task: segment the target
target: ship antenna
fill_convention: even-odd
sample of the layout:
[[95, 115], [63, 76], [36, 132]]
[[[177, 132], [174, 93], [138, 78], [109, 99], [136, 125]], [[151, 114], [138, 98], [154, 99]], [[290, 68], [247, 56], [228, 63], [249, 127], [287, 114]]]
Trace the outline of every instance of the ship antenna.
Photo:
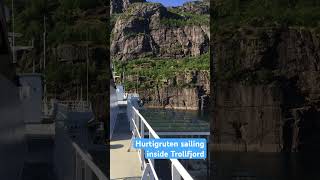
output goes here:
[[14, 23], [15, 19], [14, 12], [14, 0], [12, 0], [11, 4], [12, 8], [12, 52], [13, 56], [12, 54], [13, 59], [13, 63], [15, 63], [15, 28]]
[[[45, 80], [46, 61], [46, 17], [44, 14], [43, 18], [44, 26], [43, 41], [43, 52], [44, 54], [43, 59], [44, 57], [43, 64], [43, 75]], [[46, 81], [44, 81], [44, 102], [46, 105], [47, 101], [47, 92]]]
[[87, 82], [87, 94], [86, 92], [87, 96], [87, 100], [86, 98], [87, 104], [89, 101], [89, 79], [88, 75], [89, 77], [89, 71], [88, 73], [89, 69], [88, 71], [89, 61], [89, 42], [88, 35], [89, 37], [88, 33], [89, 33], [87, 28], [87, 52], [86, 63], [87, 69], [86, 67], [87, 75], [87, 80], [86, 78]]

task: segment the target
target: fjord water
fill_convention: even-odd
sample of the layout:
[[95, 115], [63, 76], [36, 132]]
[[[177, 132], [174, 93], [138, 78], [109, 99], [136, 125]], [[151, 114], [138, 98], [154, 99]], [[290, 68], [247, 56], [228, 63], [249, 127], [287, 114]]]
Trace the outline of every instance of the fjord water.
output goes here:
[[[206, 171], [202, 171], [203, 176], [195, 175], [195, 179], [200, 180], [214, 179], [219, 180], [281, 180], [315, 180], [320, 179], [320, 173], [319, 168], [320, 156], [318, 152], [302, 153], [270, 153], [248, 152], [209, 152], [211, 161], [210, 164], [210, 176], [208, 179]], [[209, 121], [210, 119], [209, 115], [205, 113], [202, 114], [196, 111], [175, 110], [169, 109], [142, 109], [140, 112], [157, 132], [169, 130], [174, 132], [181, 131], [193, 131], [201, 129], [201, 130], [205, 131], [210, 129]], [[169, 166], [168, 162], [161, 160], [157, 162], [161, 167], [160, 171], [165, 175], [166, 169], [164, 166]], [[192, 172], [189, 168], [188, 171]]]
[[320, 179], [319, 166], [320, 159], [318, 153], [266, 153], [244, 152], [212, 152], [211, 157], [212, 161], [211, 166], [211, 177], [217, 180], [236, 180], [240, 179], [251, 180], [315, 180]]
[[[152, 108], [148, 108], [139, 110], [141, 113], [156, 132], [170, 132], [180, 134], [176, 132], [209, 132], [210, 130], [209, 117], [208, 113], [203, 113], [196, 111], [183, 110], [165, 109], [157, 108], [159, 109]], [[204, 160], [179, 160], [195, 180], [204, 180], [208, 179], [209, 175], [209, 163], [208, 159]], [[171, 166], [169, 160], [155, 160], [155, 167], [157, 170], [159, 178], [166, 179], [171, 179]], [[205, 138], [205, 136], [181, 135], [174, 135], [176, 136], [168, 135], [160, 135], [161, 138]]]
[[210, 127], [209, 122], [209, 118], [208, 114], [199, 112], [197, 111], [181, 110], [165, 109], [160, 109], [149, 108], [145, 109], [139, 110], [141, 113], [154, 129], [155, 131], [160, 132], [209, 132]]

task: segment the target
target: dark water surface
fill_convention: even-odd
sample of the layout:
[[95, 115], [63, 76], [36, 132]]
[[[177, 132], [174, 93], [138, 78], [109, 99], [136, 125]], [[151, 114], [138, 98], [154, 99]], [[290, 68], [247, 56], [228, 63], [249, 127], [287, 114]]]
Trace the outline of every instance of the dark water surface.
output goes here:
[[[206, 176], [206, 172], [204, 169], [207, 162], [202, 162], [203, 165], [201, 169], [203, 176], [194, 175], [195, 179], [200, 180], [214, 179], [215, 180], [320, 180], [320, 152], [300, 153], [270, 153], [248, 152], [210, 152], [210, 157], [211, 161], [208, 169], [210, 169], [210, 177]], [[174, 110], [162, 109], [146, 109], [144, 110], [140, 110], [141, 113], [156, 131], [205, 131], [209, 131], [210, 127], [209, 120], [207, 113], [202, 114], [195, 111]], [[166, 178], [170, 178], [169, 174], [165, 175], [169, 171], [170, 173], [170, 163], [163, 160], [158, 161], [159, 169]], [[191, 168], [186, 168], [191, 172]]]
[[261, 180], [319, 180], [320, 178], [319, 160], [320, 160], [318, 153], [291, 153], [287, 154], [281, 153], [256, 153], [250, 152], [246, 153], [234, 152], [212, 152], [211, 154], [212, 164], [211, 162], [212, 167], [211, 176], [212, 177], [217, 180], [236, 180], [240, 179]]
[[177, 110], [167, 109], [159, 109], [149, 108], [147, 109], [143, 109], [139, 110], [148, 122], [153, 128], [155, 131], [160, 132], [195, 132], [209, 132], [210, 130], [209, 117], [206, 113], [202, 113], [197, 111]]
[[[151, 108], [139, 110], [141, 113], [156, 132], [209, 132], [210, 130], [209, 117], [207, 113], [203, 113], [196, 111], [177, 110], [167, 109], [156, 109]], [[207, 179], [209, 171], [209, 161], [205, 160], [179, 160], [182, 164], [188, 171], [195, 180]], [[171, 164], [169, 160], [155, 160], [155, 167], [159, 177], [164, 180], [171, 179]], [[205, 136], [182, 135], [176, 136], [169, 135], [163, 136], [160, 135], [160, 137], [173, 137], [198, 138], [200, 137], [205, 138]]]

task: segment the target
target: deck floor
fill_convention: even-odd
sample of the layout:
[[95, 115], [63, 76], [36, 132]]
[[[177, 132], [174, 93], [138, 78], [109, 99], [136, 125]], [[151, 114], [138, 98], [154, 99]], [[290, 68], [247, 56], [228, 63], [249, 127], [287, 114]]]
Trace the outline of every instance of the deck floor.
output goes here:
[[56, 178], [54, 173], [53, 160], [54, 138], [54, 124], [27, 124], [26, 127], [26, 132], [27, 154], [26, 159], [24, 165], [22, 176], [22, 180], [55, 180]]
[[110, 143], [110, 179], [113, 180], [140, 180], [142, 173], [140, 166], [139, 156], [136, 149], [131, 149], [129, 153], [128, 150], [130, 145], [131, 135], [127, 118], [124, 109], [120, 109], [115, 127], [114, 133]]

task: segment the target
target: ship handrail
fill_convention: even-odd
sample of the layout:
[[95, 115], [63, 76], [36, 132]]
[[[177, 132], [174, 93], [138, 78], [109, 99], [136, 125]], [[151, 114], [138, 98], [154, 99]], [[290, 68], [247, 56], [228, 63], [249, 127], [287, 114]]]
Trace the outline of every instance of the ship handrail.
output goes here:
[[95, 175], [99, 180], [108, 180], [108, 179], [104, 174], [97, 166], [88, 156], [88, 155], [84, 153], [78, 145], [74, 142], [72, 142], [72, 145], [75, 150], [77, 154], [79, 154], [81, 158], [81, 159], [85, 162], [83, 163], [88, 166], [85, 166], [85, 172], [86, 171], [86, 167], [89, 167], [90, 169]]
[[92, 109], [91, 103], [86, 101], [81, 100], [77, 101], [68, 100], [64, 101], [59, 101], [56, 103], [67, 106], [67, 108], [74, 111], [83, 112], [91, 111]]
[[[128, 109], [127, 114], [130, 124], [130, 128], [134, 137], [136, 133], [137, 134], [139, 138], [144, 138], [144, 125], [148, 130], [149, 134], [149, 138], [151, 138], [160, 139], [159, 135], [158, 135], [147, 121], [140, 113], [131, 103], [131, 99], [129, 99], [128, 102]], [[186, 169], [183, 166], [177, 159], [170, 159], [171, 163], [171, 170], [172, 180], [177, 180], [182, 178], [185, 180], [193, 180], [193, 179]], [[149, 163], [145, 164], [144, 154], [143, 150], [138, 151], [141, 163], [142, 169], [147, 169], [149, 166], [152, 172], [148, 172], [150, 177], [153, 176], [152, 178], [157, 180], [158, 179], [157, 175], [153, 166], [154, 164], [153, 160], [148, 159]], [[138, 127], [142, 125], [140, 129], [140, 131]], [[139, 121], [143, 122], [140, 125]]]
[[54, 164], [55, 170], [57, 177], [57, 179], [62, 180], [81, 180], [79, 179], [91, 180], [95, 179], [100, 180], [109, 180], [105, 174], [104, 170], [99, 167], [91, 156], [86, 147], [82, 147], [82, 144], [78, 144], [70, 135], [66, 126], [66, 119], [70, 118], [67, 116], [68, 110], [65, 104], [58, 104], [58, 109], [57, 116], [55, 122], [55, 133]]

